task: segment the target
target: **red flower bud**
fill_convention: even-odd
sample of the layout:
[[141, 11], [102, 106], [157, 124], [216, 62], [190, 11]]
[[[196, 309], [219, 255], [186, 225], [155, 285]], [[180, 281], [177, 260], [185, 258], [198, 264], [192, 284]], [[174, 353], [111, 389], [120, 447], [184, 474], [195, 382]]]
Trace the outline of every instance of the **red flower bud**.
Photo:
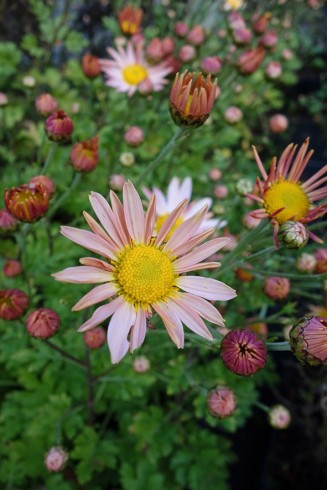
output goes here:
[[28, 185], [24, 184], [16, 188], [6, 189], [4, 197], [6, 206], [8, 210], [17, 220], [25, 222], [31, 222], [35, 221], [41, 217], [47, 212], [49, 205], [49, 195], [47, 191], [43, 186], [39, 184], [32, 188]]
[[268, 25], [269, 20], [272, 14], [268, 13], [262, 14], [264, 15], [255, 14], [253, 17], [252, 27], [254, 31], [258, 34], [262, 34], [266, 29]]
[[229, 332], [222, 341], [220, 353], [223, 361], [227, 368], [236, 374], [243, 376], [248, 376], [254, 374], [265, 366], [267, 359], [267, 352], [264, 342], [253, 332], [243, 329], [236, 329]]
[[44, 461], [45, 465], [49, 472], [60, 472], [64, 467], [66, 463], [68, 458], [68, 454], [67, 453], [62, 447], [56, 446], [52, 448], [51, 448], [49, 452], [45, 455], [45, 459]]
[[234, 394], [232, 390], [226, 387], [217, 387], [216, 389], [209, 392], [207, 400], [207, 404], [209, 412], [215, 417], [220, 418], [226, 418], [232, 415], [236, 408], [236, 399]]
[[6, 232], [7, 231], [13, 231], [15, 230], [17, 226], [17, 222], [15, 218], [5, 209], [0, 209], [0, 231]]
[[8, 277], [15, 277], [21, 274], [22, 270], [22, 268], [21, 263], [17, 260], [7, 260], [4, 265], [3, 270], [5, 276]]
[[190, 30], [187, 36], [187, 40], [192, 44], [196, 46], [202, 45], [205, 39], [205, 36], [203, 28], [199, 25], [197, 25], [192, 29]]
[[97, 166], [98, 160], [98, 138], [97, 136], [87, 140], [83, 141], [74, 145], [71, 152], [70, 157], [71, 163], [76, 170], [82, 172], [89, 172], [93, 170]]
[[264, 292], [269, 298], [277, 300], [282, 300], [287, 296], [290, 291], [290, 283], [289, 279], [281, 277], [268, 277], [265, 281], [263, 286]]
[[58, 330], [60, 326], [60, 319], [57, 313], [49, 308], [41, 308], [30, 313], [26, 321], [26, 327], [29, 334], [35, 338], [46, 339], [53, 336]]
[[49, 116], [52, 113], [58, 109], [58, 103], [56, 99], [51, 95], [48, 93], [44, 93], [40, 95], [36, 98], [35, 105], [38, 112], [45, 116]]
[[82, 70], [86, 77], [90, 78], [94, 78], [98, 76], [101, 72], [101, 70], [98, 58], [89, 53], [85, 53], [83, 57], [82, 58]]
[[54, 183], [49, 177], [43, 175], [39, 175], [34, 177], [30, 180], [28, 184], [30, 188], [34, 189], [35, 188], [41, 184], [46, 190], [48, 193], [50, 198], [55, 192], [56, 191], [56, 187]]
[[181, 22], [177, 22], [176, 26], [175, 27], [175, 33], [180, 37], [185, 37], [188, 32], [188, 27], [185, 23]]
[[71, 120], [66, 113], [62, 110], [58, 110], [52, 114], [48, 117], [45, 123], [45, 130], [47, 135], [50, 140], [58, 142], [66, 142], [70, 140], [70, 137], [73, 131], [73, 124]]
[[141, 128], [140, 128], [136, 126], [132, 126], [125, 132], [124, 139], [129, 146], [136, 147], [138, 146], [143, 142], [144, 138], [144, 134]]
[[28, 306], [28, 297], [25, 293], [20, 290], [16, 289], [8, 289], [0, 291], [0, 318], [7, 320], [12, 320], [21, 317], [24, 313]]
[[238, 64], [240, 72], [244, 74], [250, 74], [254, 72], [258, 69], [262, 62], [264, 58], [265, 53], [265, 49], [261, 46], [256, 48], [250, 49], [246, 51], [240, 55]]
[[101, 347], [106, 341], [106, 334], [105, 330], [101, 327], [96, 327], [84, 333], [84, 343], [91, 349], [97, 349]]

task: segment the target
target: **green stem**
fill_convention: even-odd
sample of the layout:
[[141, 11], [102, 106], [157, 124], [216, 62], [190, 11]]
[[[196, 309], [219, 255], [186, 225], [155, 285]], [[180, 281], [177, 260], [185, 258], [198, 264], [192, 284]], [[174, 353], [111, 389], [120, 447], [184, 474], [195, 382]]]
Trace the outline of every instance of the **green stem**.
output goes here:
[[43, 150], [46, 137], [46, 133], [47, 132], [43, 131], [40, 144], [38, 149], [37, 152], [37, 163], [39, 167], [41, 165], [42, 157]]
[[320, 301], [321, 297], [321, 295], [319, 294], [315, 294], [305, 291], [299, 290], [301, 289], [296, 289], [292, 288], [291, 293], [292, 294], [304, 297], [310, 299], [314, 301]]
[[266, 405], [260, 402], [257, 401], [253, 404], [256, 406], [261, 409], [267, 413], [270, 411], [270, 408]]
[[153, 161], [149, 163], [143, 171], [136, 180], [135, 185], [137, 186], [143, 181], [146, 176], [151, 174], [155, 170], [157, 169], [162, 161], [171, 151], [176, 145], [177, 141], [187, 134], [190, 130], [179, 127], [168, 143], [164, 147]]
[[291, 350], [290, 343], [287, 341], [283, 341], [285, 342], [270, 342], [266, 343], [266, 347], [268, 351], [289, 351]]
[[48, 167], [57, 149], [58, 144], [53, 142], [50, 148], [45, 162], [40, 171], [41, 173], [42, 175]]
[[47, 217], [49, 221], [50, 219], [56, 211], [62, 204], [66, 199], [72, 191], [78, 185], [81, 180], [81, 174], [79, 173], [75, 173], [70, 185], [66, 191], [62, 194], [54, 204], [47, 214]]
[[50, 347], [54, 350], [61, 354], [63, 356], [84, 369], [87, 368], [87, 367], [85, 363], [74, 356], [65, 351], [56, 345], [52, 342], [47, 339], [45, 339], [44, 342]]
[[283, 277], [306, 282], [309, 282], [309, 280], [320, 280], [325, 278], [324, 274], [318, 275], [320, 274], [305, 274], [303, 275], [284, 272], [280, 272], [263, 270], [252, 268], [252, 273], [257, 274], [264, 276], [272, 276]]
[[241, 265], [245, 262], [250, 262], [254, 259], [260, 256], [265, 255], [269, 253], [274, 253], [276, 250], [274, 246], [271, 246], [257, 252], [246, 257], [243, 257], [239, 260], [230, 265], [231, 268], [233, 268], [237, 267]]

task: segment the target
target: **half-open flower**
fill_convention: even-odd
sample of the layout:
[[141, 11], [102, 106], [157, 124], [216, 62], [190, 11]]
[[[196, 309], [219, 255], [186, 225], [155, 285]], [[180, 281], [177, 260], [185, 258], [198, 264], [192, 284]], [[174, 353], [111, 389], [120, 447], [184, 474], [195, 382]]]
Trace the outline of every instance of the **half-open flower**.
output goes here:
[[184, 344], [183, 323], [197, 334], [210, 340], [213, 338], [202, 318], [218, 325], [223, 325], [223, 318], [214, 306], [205, 300], [228, 300], [234, 298], [236, 294], [234, 290], [223, 283], [213, 279], [199, 276], [185, 276], [187, 272], [203, 269], [217, 267], [217, 263], [202, 261], [224, 246], [229, 241], [225, 238], [217, 238], [199, 246], [210, 233], [199, 231], [207, 210], [205, 206], [176, 229], [169, 239], [168, 235], [189, 201], [184, 200], [169, 214], [157, 236], [153, 236], [156, 214], [155, 197], [152, 197], [145, 215], [140, 198], [131, 182], [125, 182], [123, 189], [123, 206], [114, 192], [110, 193], [111, 206], [100, 194], [92, 192], [89, 199], [102, 227], [87, 213], [83, 213], [92, 232], [64, 226], [61, 231], [63, 235], [82, 246], [101, 255], [105, 260], [88, 257], [80, 260], [82, 266], [68, 268], [53, 275], [58, 281], [87, 284], [104, 283], [89, 291], [73, 308], [74, 312], [103, 301], [105, 301], [79, 329], [83, 332], [93, 328], [112, 316], [108, 329], [108, 342], [113, 364], [119, 362], [129, 349], [133, 351], [143, 343], [146, 332], [146, 320], [155, 312], [161, 317], [169, 335], [178, 348], [182, 348]]
[[72, 165], [77, 171], [86, 173], [91, 171], [97, 166], [98, 160], [98, 135], [89, 140], [85, 140], [79, 143], [76, 143], [71, 150], [70, 159]]
[[[311, 177], [304, 182], [299, 181], [313, 153], [313, 150], [308, 151], [309, 139], [306, 139], [295, 156], [297, 145], [290, 144], [283, 152], [278, 162], [273, 158], [270, 168], [269, 173], [267, 173], [259, 156], [255, 148], [253, 150], [255, 157], [262, 179], [257, 178], [257, 185], [258, 195], [248, 193], [248, 197], [256, 201], [261, 205], [261, 209], [255, 211], [250, 214], [259, 219], [265, 218], [269, 218], [274, 227], [274, 240], [277, 247], [279, 226], [288, 221], [295, 221], [306, 224], [322, 216], [326, 213], [326, 204], [315, 206], [313, 203], [322, 199], [326, 196], [327, 188], [323, 185], [327, 179], [326, 173], [327, 167], [325, 166], [320, 169]], [[322, 243], [322, 241], [309, 230], [309, 236], [317, 242]]]
[[12, 187], [10, 190], [6, 189], [4, 196], [5, 202], [7, 209], [17, 220], [25, 222], [33, 222], [40, 218], [47, 212], [49, 205], [49, 195], [47, 190], [42, 184], [38, 184], [34, 187], [32, 187], [27, 183], [16, 188]]
[[121, 30], [124, 34], [133, 35], [139, 31], [143, 15], [143, 11], [137, 8], [130, 5], [126, 5], [118, 14], [119, 23]]

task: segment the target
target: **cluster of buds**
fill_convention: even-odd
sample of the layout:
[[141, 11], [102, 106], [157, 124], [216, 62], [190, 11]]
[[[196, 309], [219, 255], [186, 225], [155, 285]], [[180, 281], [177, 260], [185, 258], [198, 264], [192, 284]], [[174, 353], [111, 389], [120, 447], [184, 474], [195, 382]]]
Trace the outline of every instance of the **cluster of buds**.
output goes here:
[[42, 93], [44, 94], [39, 95], [36, 100], [35, 102], [35, 106], [38, 112], [44, 116], [48, 116], [58, 109], [59, 105], [57, 101], [51, 94], [47, 93]]
[[126, 5], [118, 14], [118, 19], [121, 30], [123, 34], [130, 35], [134, 35], [139, 32], [142, 19], [143, 15], [143, 11], [142, 10], [129, 5]]
[[175, 48], [175, 44], [174, 40], [170, 37], [166, 37], [162, 39], [156, 37], [151, 40], [146, 49], [146, 55], [149, 60], [155, 63], [157, 63], [167, 59], [173, 53]]
[[26, 323], [26, 327], [29, 334], [33, 337], [41, 339], [46, 339], [53, 336], [58, 330], [60, 326], [60, 319], [57, 313], [53, 310], [49, 308], [41, 308], [31, 312], [27, 318]]
[[95, 78], [100, 75], [101, 71], [99, 60], [97, 57], [89, 53], [85, 53], [82, 58], [81, 64], [83, 73], [85, 74], [85, 76], [91, 79]]
[[234, 329], [227, 334], [222, 340], [220, 354], [223, 361], [227, 368], [236, 374], [242, 376], [248, 376], [254, 374], [260, 370], [265, 366], [267, 359], [267, 353], [264, 341], [253, 332], [245, 329]]
[[4, 196], [6, 207], [10, 214], [19, 221], [28, 222], [28, 223], [33, 222], [45, 215], [49, 207], [49, 194], [46, 188], [41, 184], [32, 185], [24, 184], [16, 188], [12, 187], [10, 190], [6, 189]]
[[314, 316], [309, 316], [301, 318], [292, 328], [289, 333], [291, 349], [294, 354], [302, 363], [306, 363], [312, 366], [326, 365], [327, 361], [327, 322], [326, 318]]
[[70, 161], [72, 165], [77, 171], [86, 173], [91, 171], [97, 166], [98, 160], [98, 137], [96, 136], [89, 140], [85, 140], [79, 143], [76, 143], [73, 147], [70, 154]]
[[279, 229], [279, 242], [287, 248], [294, 249], [300, 249], [304, 247], [307, 243], [309, 238], [309, 234], [306, 227], [302, 223], [294, 221], [287, 221], [281, 225]]
[[73, 124], [66, 112], [62, 110], [58, 110], [50, 115], [47, 119], [45, 123], [45, 130], [48, 137], [51, 141], [59, 142], [64, 143], [69, 141], [74, 128], [73, 129]]
[[235, 395], [231, 389], [227, 387], [218, 387], [215, 389], [210, 391], [207, 398], [207, 404], [209, 412], [215, 417], [220, 418], [226, 418], [231, 416], [234, 412], [237, 404]]
[[28, 296], [22, 291], [18, 289], [8, 289], [0, 291], [0, 318], [7, 320], [13, 320], [18, 318], [22, 316], [25, 312], [28, 306]]
[[213, 107], [216, 95], [217, 81], [212, 82], [209, 74], [205, 80], [202, 74], [197, 75], [194, 79], [194, 74], [186, 71], [181, 74], [177, 73], [170, 95], [170, 109], [171, 115], [174, 121], [178, 126], [194, 128], [201, 126], [207, 119]]

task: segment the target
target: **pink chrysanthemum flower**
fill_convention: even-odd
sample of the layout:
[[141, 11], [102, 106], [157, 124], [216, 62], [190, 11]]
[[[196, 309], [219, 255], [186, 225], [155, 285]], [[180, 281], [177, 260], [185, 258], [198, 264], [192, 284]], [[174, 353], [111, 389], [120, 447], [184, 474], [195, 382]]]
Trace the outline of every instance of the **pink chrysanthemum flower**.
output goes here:
[[[327, 179], [326, 172], [327, 166], [323, 167], [310, 178], [303, 183], [299, 180], [308, 163], [313, 153], [313, 150], [307, 151], [309, 144], [309, 138], [307, 138], [300, 148], [295, 158], [297, 145], [289, 144], [282, 154], [278, 162], [273, 158], [268, 175], [265, 170], [262, 162], [255, 148], [253, 149], [256, 161], [263, 180], [257, 178], [257, 188], [260, 195], [248, 194], [248, 196], [262, 205], [262, 208], [251, 213], [253, 217], [261, 219], [267, 217], [269, 218], [274, 226], [274, 240], [277, 247], [278, 245], [278, 234], [279, 226], [290, 220], [296, 221], [306, 224], [322, 216], [326, 213], [326, 205], [313, 206], [313, 202], [323, 199], [326, 195], [327, 187], [322, 185]], [[322, 241], [309, 230], [309, 236], [316, 241], [322, 243]]]
[[[184, 199], [188, 199], [190, 201], [192, 194], [192, 180], [189, 176], [181, 181], [177, 177], [173, 177], [168, 187], [167, 196], [160, 189], [155, 187], [151, 190], [143, 187], [143, 191], [149, 202], [154, 194], [156, 198], [156, 211], [155, 232], [158, 233], [167, 217]], [[202, 209], [206, 204], [209, 209], [212, 204], [212, 198], [204, 198], [198, 201], [192, 201], [180, 215], [170, 233], [169, 237], [184, 221], [188, 219], [194, 214]], [[212, 213], [207, 212], [205, 216], [200, 228], [201, 231], [210, 230], [214, 228], [218, 229], [226, 226], [227, 222], [224, 220], [212, 219]]]
[[127, 92], [128, 96], [132, 96], [138, 89], [140, 85], [146, 82], [152, 87], [152, 91], [160, 91], [168, 81], [164, 78], [172, 71], [169, 67], [163, 63], [150, 66], [145, 59], [143, 48], [140, 44], [134, 47], [130, 42], [125, 49], [119, 45], [117, 50], [108, 47], [108, 52], [113, 59], [112, 60], [100, 59], [100, 66], [105, 75], [107, 85], [114, 88], [119, 92]]
[[171, 230], [189, 202], [185, 199], [169, 214], [157, 236], [153, 237], [156, 217], [155, 195], [151, 200], [145, 214], [138, 194], [131, 182], [125, 182], [123, 189], [123, 206], [114, 192], [110, 193], [111, 206], [99, 193], [91, 193], [90, 202], [103, 228], [87, 213], [83, 214], [92, 232], [65, 226], [60, 229], [63, 235], [82, 246], [101, 255], [106, 261], [95, 258], [80, 258], [81, 266], [68, 268], [53, 275], [57, 280], [72, 283], [105, 283], [94, 288], [73, 307], [74, 312], [103, 301], [107, 303], [97, 308], [92, 317], [78, 329], [84, 332], [97, 326], [112, 315], [108, 328], [108, 341], [112, 362], [117, 364], [129, 350], [133, 351], [143, 343], [146, 332], [147, 318], [151, 317], [154, 311], [161, 317], [169, 335], [179, 349], [185, 344], [182, 323], [199, 335], [212, 340], [212, 336], [201, 317], [215, 324], [222, 325], [224, 320], [215, 307], [205, 300], [229, 300], [237, 295], [232, 288], [214, 279], [196, 276], [185, 276], [186, 272], [215, 267], [217, 263], [201, 261], [228, 243], [226, 238], [217, 238], [197, 247], [208, 236], [210, 232], [200, 232], [200, 228], [207, 211], [207, 205], [187, 220], [168, 238]]

